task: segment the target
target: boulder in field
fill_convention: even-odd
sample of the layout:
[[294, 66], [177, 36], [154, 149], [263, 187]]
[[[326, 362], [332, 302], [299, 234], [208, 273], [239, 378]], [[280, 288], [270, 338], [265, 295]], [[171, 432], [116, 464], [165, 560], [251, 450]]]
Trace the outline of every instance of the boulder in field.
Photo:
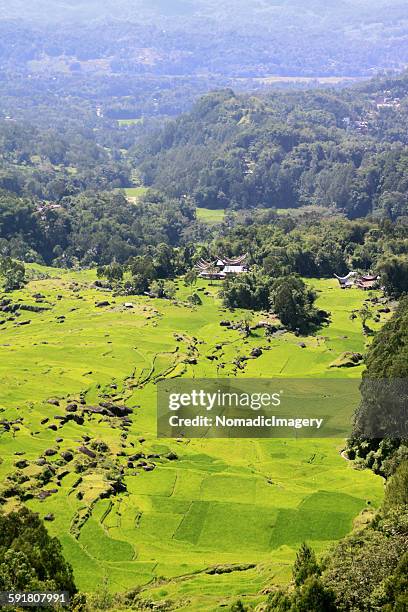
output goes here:
[[110, 409], [113, 414], [118, 417], [124, 417], [128, 415], [132, 414], [133, 410], [132, 409], [128, 407], [123, 405], [121, 406], [111, 405]]
[[98, 414], [105, 415], [107, 410], [99, 406], [89, 406], [83, 411], [89, 414]]
[[137, 460], [141, 459], [145, 458], [145, 455], [142, 453], [136, 453], [129, 457], [129, 460], [132, 461], [139, 461]]
[[251, 354], [252, 357], [256, 358], [260, 357], [263, 353], [262, 349], [257, 347], [252, 349]]
[[65, 451], [63, 451], [60, 453], [62, 458], [67, 462], [69, 462], [73, 460], [74, 456], [72, 452], [67, 450]]
[[96, 458], [96, 453], [84, 446], [82, 446], [78, 448], [79, 452], [80, 452], [85, 455], [92, 459]]
[[50, 522], [55, 520], [55, 518], [54, 514], [50, 513], [44, 516], [44, 520]]
[[51, 405], [57, 406], [61, 405], [60, 404], [59, 400], [58, 400], [54, 398], [51, 398], [47, 400], [47, 403]]
[[106, 301], [102, 301], [95, 303], [96, 307], [100, 308], [110, 306], [110, 302], [105, 300]]
[[47, 490], [41, 490], [38, 495], [38, 499], [43, 500], [51, 496], [51, 492]]
[[48, 457], [53, 456], [57, 454], [57, 451], [55, 449], [49, 448], [51, 449], [47, 449], [44, 453], [44, 455]]

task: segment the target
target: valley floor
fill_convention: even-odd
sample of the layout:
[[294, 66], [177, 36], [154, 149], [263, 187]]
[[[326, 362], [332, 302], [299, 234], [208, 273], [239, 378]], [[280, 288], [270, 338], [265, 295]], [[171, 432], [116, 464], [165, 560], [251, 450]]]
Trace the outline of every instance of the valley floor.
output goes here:
[[[147, 599], [176, 601], [179, 610], [213, 610], [240, 597], [244, 601], [256, 602], [270, 585], [288, 581], [297, 548], [305, 539], [320, 553], [352, 529], [354, 520], [362, 511], [377, 507], [382, 498], [383, 481], [369, 471], [358, 471], [341, 456], [343, 440], [158, 440], [156, 436], [156, 382], [164, 377], [190, 376], [201, 377], [233, 376], [248, 377], [361, 377], [362, 366], [345, 369], [331, 366], [345, 351], [364, 353], [367, 338], [363, 336], [359, 319], [350, 320], [351, 311], [361, 306], [367, 295], [357, 290], [341, 291], [333, 280], [308, 280], [319, 291], [318, 306], [331, 313], [331, 323], [316, 335], [301, 339], [289, 333], [268, 339], [261, 328], [245, 340], [241, 332], [220, 326], [221, 320], [239, 321], [244, 313], [225, 311], [217, 296], [218, 288], [200, 281], [197, 287], [204, 305], [192, 308], [184, 301], [192, 291], [179, 280], [176, 301], [115, 297], [94, 287], [94, 272], [70, 272], [33, 266], [46, 277], [31, 281], [25, 289], [9, 296], [13, 302], [46, 309], [39, 312], [20, 310], [21, 317], [0, 313], [0, 387], [0, 419], [8, 423], [1, 437], [0, 482], [10, 490], [6, 510], [18, 505], [12, 484], [26, 500], [28, 506], [50, 520], [46, 527], [61, 539], [67, 559], [72, 563], [79, 589], [92, 592], [105, 582], [111, 592], [140, 587]], [[243, 371], [237, 368], [236, 360], [256, 347], [265, 349], [259, 358], [246, 361]], [[126, 419], [120, 410], [123, 405], [133, 410]], [[372, 325], [378, 328], [388, 315]]]

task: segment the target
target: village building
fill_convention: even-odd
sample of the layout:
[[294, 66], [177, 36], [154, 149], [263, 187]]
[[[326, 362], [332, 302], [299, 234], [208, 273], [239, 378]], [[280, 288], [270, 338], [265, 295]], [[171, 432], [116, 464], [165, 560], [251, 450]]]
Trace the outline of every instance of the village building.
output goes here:
[[366, 275], [368, 276], [363, 276], [356, 281], [356, 286], [360, 289], [367, 291], [365, 290], [370, 290], [378, 288], [379, 279], [379, 275]]
[[337, 276], [339, 275], [334, 275], [338, 281], [341, 288], [344, 289], [348, 289], [354, 287], [364, 290], [370, 290], [378, 288], [380, 276], [376, 275], [368, 275], [362, 276], [356, 279], [357, 273], [355, 272], [351, 272], [343, 277]]
[[229, 276], [239, 275], [248, 271], [247, 259], [249, 254], [245, 254], [236, 258], [231, 258], [219, 257], [211, 262], [206, 261], [202, 259], [197, 263], [196, 268], [199, 273], [199, 277], [202, 278], [212, 280], [223, 280]]
[[356, 274], [355, 272], [350, 272], [349, 274], [344, 277], [341, 277], [335, 274], [334, 276], [336, 277], [339, 283], [341, 288], [344, 289], [350, 288], [354, 285], [354, 281]]

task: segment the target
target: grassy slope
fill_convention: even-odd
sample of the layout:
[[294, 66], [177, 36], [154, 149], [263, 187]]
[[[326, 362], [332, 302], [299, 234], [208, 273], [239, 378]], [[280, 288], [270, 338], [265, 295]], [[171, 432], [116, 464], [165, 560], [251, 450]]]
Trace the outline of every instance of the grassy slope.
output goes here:
[[197, 220], [207, 223], [212, 224], [222, 223], [224, 219], [225, 213], [225, 209], [215, 209], [197, 208], [196, 210]]
[[130, 188], [126, 188], [124, 189], [125, 195], [129, 201], [135, 203], [149, 190], [145, 187], [134, 187]]
[[[77, 540], [72, 533], [72, 519], [96, 499], [103, 485], [97, 473], [85, 476], [80, 487], [85, 497], [79, 501], [74, 484], [79, 475], [68, 472], [54, 494], [44, 501], [32, 499], [28, 506], [44, 515], [52, 511], [57, 519], [48, 528], [60, 537], [81, 589], [95, 590], [106, 575], [112, 590], [122, 590], [144, 584], [146, 597], [176, 599], [184, 610], [212, 610], [219, 604], [244, 593], [246, 600], [255, 601], [266, 584], [288, 580], [296, 548], [305, 538], [321, 551], [350, 530], [355, 516], [370, 503], [377, 506], [382, 494], [382, 481], [370, 472], [357, 472], [340, 457], [341, 440], [253, 440], [157, 441], [155, 434], [155, 380], [162, 375], [217, 376], [216, 364], [206, 359], [217, 343], [224, 343], [225, 375], [233, 374], [232, 358], [266, 342], [261, 330], [244, 345], [239, 333], [219, 326], [221, 318], [240, 319], [240, 313], [225, 313], [215, 297], [202, 294], [204, 305], [195, 309], [179, 304], [145, 298], [132, 298], [135, 308], [127, 311], [122, 305], [130, 298], [114, 298], [90, 287], [94, 272], [69, 273], [53, 270], [53, 279], [34, 281], [13, 297], [32, 304], [38, 290], [49, 300], [50, 311], [36, 314], [24, 312], [19, 320], [31, 319], [29, 326], [16, 327], [12, 320], [0, 327], [0, 379], [2, 418], [25, 417], [18, 431], [1, 436], [0, 480], [14, 470], [15, 452], [25, 450], [25, 458], [34, 461], [49, 447], [77, 450], [81, 435], [88, 434], [108, 443], [112, 455], [176, 451], [179, 461], [158, 460], [155, 472], [126, 468], [126, 457], [119, 458], [125, 468], [127, 493], [95, 502], [91, 518], [84, 525]], [[350, 311], [360, 305], [366, 296], [357, 290], [342, 292], [331, 280], [311, 282], [320, 291], [319, 305], [332, 313], [332, 324], [315, 337], [306, 338], [306, 349], [299, 348], [299, 339], [290, 334], [271, 340], [271, 349], [258, 359], [248, 362], [242, 377], [360, 376], [361, 367], [339, 371], [328, 367], [344, 351], [365, 351], [360, 322], [349, 320]], [[124, 397], [128, 405], [137, 407], [127, 441], [121, 438], [122, 430], [95, 416], [80, 426], [68, 422], [57, 433], [41, 425], [41, 419], [64, 413], [65, 401], [59, 408], [45, 403], [49, 397], [76, 399], [80, 391], [85, 391], [88, 405], [109, 394], [113, 400]], [[257, 564], [255, 568], [214, 576], [201, 571], [211, 566], [231, 563]], [[198, 364], [190, 367], [181, 362], [191, 349], [193, 336], [200, 341]], [[183, 299], [192, 291], [179, 283], [178, 298]], [[112, 304], [105, 308], [95, 308], [95, 302], [107, 298]], [[23, 471], [33, 477], [38, 467], [33, 463]], [[218, 287], [204, 287], [214, 294]], [[55, 490], [55, 482], [43, 487]], [[155, 584], [151, 579], [166, 577]], [[66, 316], [64, 324], [56, 317]]]

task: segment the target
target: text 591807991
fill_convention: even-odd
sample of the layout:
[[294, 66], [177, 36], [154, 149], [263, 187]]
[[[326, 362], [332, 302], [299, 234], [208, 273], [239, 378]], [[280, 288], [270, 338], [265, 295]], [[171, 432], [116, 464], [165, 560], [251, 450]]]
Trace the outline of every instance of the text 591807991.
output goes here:
[[64, 606], [69, 604], [69, 593], [65, 592], [17, 592], [5, 591], [0, 593], [0, 606], [36, 607], [39, 606]]

